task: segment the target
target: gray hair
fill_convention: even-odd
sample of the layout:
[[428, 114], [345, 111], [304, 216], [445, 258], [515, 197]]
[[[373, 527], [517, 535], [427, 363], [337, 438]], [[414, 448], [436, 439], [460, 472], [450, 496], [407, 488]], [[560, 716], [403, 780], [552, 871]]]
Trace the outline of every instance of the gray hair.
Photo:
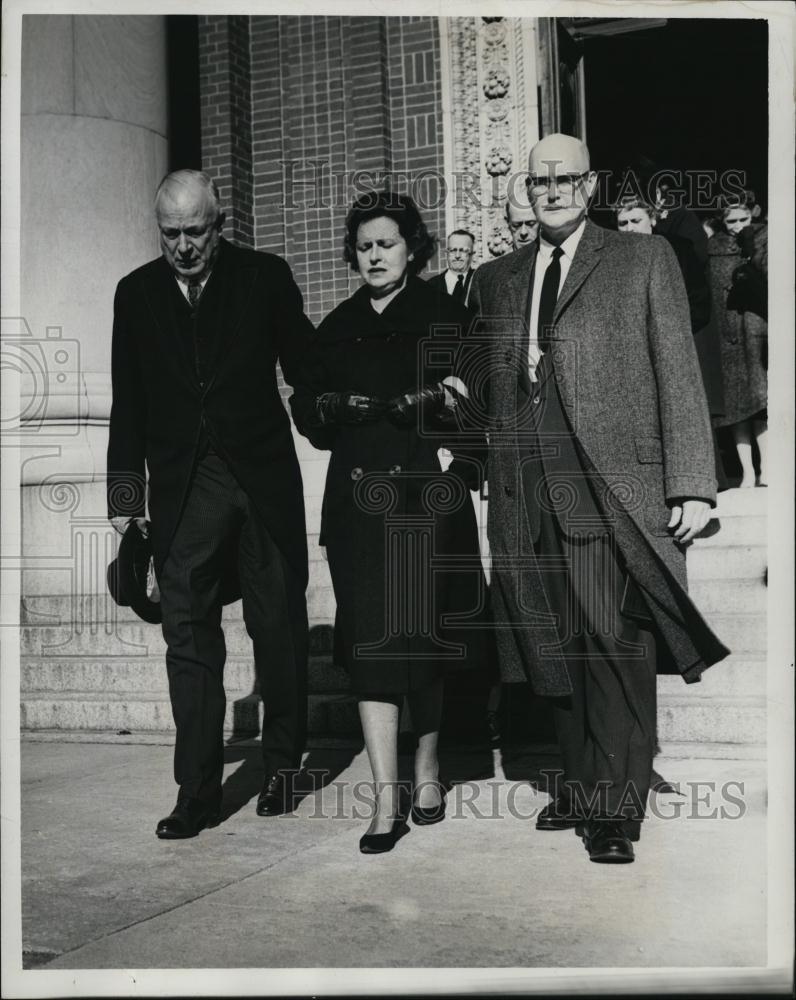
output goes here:
[[162, 201], [171, 194], [173, 190], [186, 187], [194, 187], [203, 191], [217, 216], [221, 215], [222, 211], [219, 191], [216, 183], [206, 172], [189, 169], [181, 169], [167, 174], [161, 181], [155, 193], [154, 206], [156, 214], [160, 211]]

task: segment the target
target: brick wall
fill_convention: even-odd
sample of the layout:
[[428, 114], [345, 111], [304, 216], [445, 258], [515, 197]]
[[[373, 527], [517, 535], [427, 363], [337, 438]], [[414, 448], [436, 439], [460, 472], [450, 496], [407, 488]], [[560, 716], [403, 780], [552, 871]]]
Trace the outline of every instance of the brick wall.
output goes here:
[[[399, 177], [406, 175], [411, 179], [402, 188], [412, 195], [420, 207], [427, 225], [443, 246], [445, 239], [444, 191], [436, 179], [443, 174], [442, 110], [439, 39], [436, 19], [423, 17], [386, 18], [389, 59], [389, 92], [391, 96], [390, 114], [393, 143], [393, 168]], [[439, 255], [430, 262], [429, 274], [439, 269]]]
[[249, 18], [245, 16], [220, 17], [203, 15], [199, 20], [199, 46], [202, 147], [203, 168], [217, 180], [227, 215], [226, 235], [241, 246], [254, 246], [254, 222], [252, 192], [252, 155], [251, 90], [249, 44]]
[[[371, 187], [386, 172], [395, 172], [394, 189], [412, 192], [421, 202], [440, 201], [435, 184], [412, 182], [419, 172], [442, 172], [440, 57], [436, 18], [404, 18], [293, 16], [201, 17], [200, 26], [203, 161], [206, 169], [220, 179], [232, 223], [228, 234], [240, 242], [284, 255], [291, 265], [310, 316], [316, 323], [360, 283], [341, 260], [343, 221], [352, 197], [351, 176], [354, 171], [371, 171]], [[444, 239], [444, 206], [422, 208], [430, 229]]]

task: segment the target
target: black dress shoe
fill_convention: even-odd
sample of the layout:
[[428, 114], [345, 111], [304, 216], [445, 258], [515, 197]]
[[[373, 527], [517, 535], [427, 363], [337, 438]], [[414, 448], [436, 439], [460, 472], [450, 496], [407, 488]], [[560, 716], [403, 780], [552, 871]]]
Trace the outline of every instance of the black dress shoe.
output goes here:
[[260, 816], [273, 816], [291, 812], [294, 808], [293, 799], [292, 774], [280, 773], [266, 776], [260, 793], [257, 800], [256, 813]]
[[372, 854], [385, 853], [391, 851], [399, 839], [409, 832], [409, 828], [405, 821], [400, 817], [393, 821], [393, 827], [389, 832], [382, 834], [366, 834], [361, 837], [359, 844], [360, 852], [366, 854]]
[[568, 799], [559, 798], [553, 800], [541, 810], [536, 820], [536, 829], [542, 831], [555, 831], [571, 829], [583, 822], [575, 813], [573, 808]]
[[586, 827], [585, 841], [591, 862], [613, 864], [630, 863], [634, 861], [634, 851], [630, 840], [623, 829], [621, 823], [609, 820], [589, 821]]
[[445, 818], [446, 812], [446, 791], [440, 787], [440, 800], [438, 804], [430, 808], [422, 808], [412, 803], [411, 810], [411, 816], [412, 820], [415, 825], [432, 825], [441, 821]]
[[160, 839], [185, 839], [195, 837], [202, 829], [216, 825], [220, 819], [220, 809], [209, 804], [199, 799], [180, 796], [172, 813], [158, 822], [156, 829], [156, 836]]

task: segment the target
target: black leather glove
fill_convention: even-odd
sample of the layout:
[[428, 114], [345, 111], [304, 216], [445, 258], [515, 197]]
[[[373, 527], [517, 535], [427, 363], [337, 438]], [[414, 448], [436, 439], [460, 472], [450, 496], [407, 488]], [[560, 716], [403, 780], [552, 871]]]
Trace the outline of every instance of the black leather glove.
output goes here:
[[329, 392], [316, 397], [314, 411], [318, 424], [322, 426], [337, 424], [359, 424], [375, 422], [383, 415], [387, 404], [380, 399], [351, 392]]
[[445, 389], [440, 382], [433, 385], [423, 387], [413, 392], [406, 393], [395, 397], [387, 403], [387, 415], [390, 420], [401, 426], [409, 426], [417, 423], [418, 416], [421, 411], [426, 415], [440, 414], [445, 408]]

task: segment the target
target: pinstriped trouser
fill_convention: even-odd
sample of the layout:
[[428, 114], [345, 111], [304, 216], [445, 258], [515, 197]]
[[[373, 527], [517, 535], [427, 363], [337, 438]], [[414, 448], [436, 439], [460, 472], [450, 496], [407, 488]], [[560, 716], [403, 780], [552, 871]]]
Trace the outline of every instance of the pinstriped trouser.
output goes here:
[[158, 581], [163, 612], [163, 634], [168, 647], [166, 659], [172, 707], [176, 728], [174, 774], [182, 794], [215, 804], [220, 801], [223, 770], [223, 729], [226, 701], [223, 684], [226, 649], [221, 622], [221, 577], [232, 546], [236, 548], [244, 621], [253, 645], [255, 670], [264, 704], [262, 747], [266, 772], [299, 767], [306, 737], [308, 633], [305, 590], [223, 460], [211, 451], [198, 462], [183, 513]]

